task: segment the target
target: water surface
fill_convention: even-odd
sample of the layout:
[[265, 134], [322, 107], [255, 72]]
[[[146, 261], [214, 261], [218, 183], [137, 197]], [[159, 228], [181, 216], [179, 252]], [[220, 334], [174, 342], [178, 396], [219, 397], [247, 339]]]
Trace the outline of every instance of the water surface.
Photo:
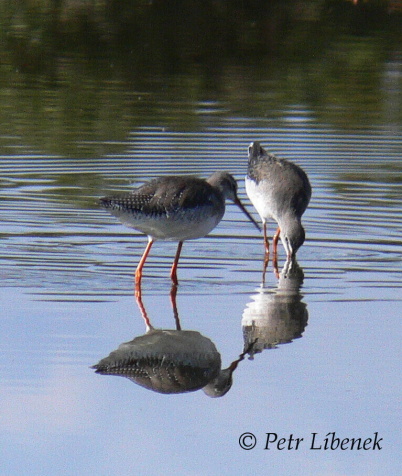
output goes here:
[[[26, 85], [23, 80], [1, 85], [2, 116], [8, 118], [0, 130], [0, 176], [1, 342], [2, 458], [5, 474], [156, 474], [163, 468], [164, 474], [253, 474], [271, 469], [274, 474], [355, 475], [397, 474], [400, 467], [400, 370], [401, 244], [401, 125], [397, 105], [401, 106], [401, 56], [397, 51], [386, 60], [375, 62], [369, 69], [379, 81], [366, 84], [361, 67], [317, 85], [318, 72], [277, 69], [274, 74], [260, 64], [223, 67], [214, 84], [198, 85], [198, 72], [146, 76], [136, 88], [125, 78], [96, 78], [80, 73], [80, 87], [70, 79], [72, 61], [65, 64], [63, 81], [55, 89], [45, 82]], [[261, 235], [234, 205], [228, 204], [224, 219], [208, 237], [185, 243], [178, 272], [177, 315], [171, 305], [169, 272], [176, 248], [175, 243], [156, 243], [144, 269], [141, 309], [133, 295], [133, 273], [147, 241], [145, 236], [123, 226], [98, 205], [98, 197], [110, 192], [128, 190], [157, 175], [196, 174], [206, 178], [216, 170], [229, 170], [239, 181], [239, 196], [257, 218], [244, 190], [248, 143], [258, 139], [269, 150], [302, 166], [312, 181], [313, 199], [303, 219], [307, 237], [293, 269], [285, 269], [284, 252], [280, 246], [279, 279], [268, 264], [264, 283], [262, 277], [264, 250]], [[211, 399], [202, 391], [167, 396], [146, 389], [123, 377], [96, 374], [91, 367], [123, 343], [145, 334], [144, 311], [154, 328], [176, 329], [178, 317], [183, 330], [196, 331], [214, 344], [225, 369], [248, 348], [250, 354], [238, 363], [230, 390], [220, 398]], [[331, 431], [341, 438], [372, 438], [375, 432], [384, 439], [382, 451], [313, 451], [307, 443], [314, 431], [322, 439]], [[266, 434], [305, 439], [299, 450], [264, 450]], [[248, 452], [239, 447], [239, 436], [250, 431], [257, 437], [257, 446]]]

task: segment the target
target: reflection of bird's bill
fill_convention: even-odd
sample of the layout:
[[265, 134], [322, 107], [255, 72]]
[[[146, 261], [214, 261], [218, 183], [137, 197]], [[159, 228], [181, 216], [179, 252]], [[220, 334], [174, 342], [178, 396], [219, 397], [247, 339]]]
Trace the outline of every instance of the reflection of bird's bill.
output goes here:
[[228, 368], [221, 370], [221, 371], [217, 378], [212, 381], [207, 385], [203, 389], [204, 393], [211, 398], [215, 398], [224, 396], [231, 388], [233, 381], [233, 374], [237, 367], [240, 361], [244, 360], [245, 356], [251, 352], [254, 345], [257, 341], [257, 339], [250, 343], [246, 348], [239, 356], [239, 358], [232, 362]]
[[293, 256], [290, 257], [288, 256], [286, 261], [280, 274], [284, 276], [285, 276], [291, 271], [293, 267], [298, 266], [297, 263], [296, 258]]
[[279, 276], [280, 280], [278, 287], [281, 288], [284, 283], [283, 278], [287, 281], [292, 283], [292, 288], [298, 292], [304, 280], [304, 275], [303, 268], [299, 265], [295, 256], [294, 256], [287, 259]]
[[238, 199], [233, 202], [245, 213], [245, 214], [256, 227], [259, 231], [261, 231], [261, 227], [259, 225], [247, 210], [244, 206], [239, 199]]

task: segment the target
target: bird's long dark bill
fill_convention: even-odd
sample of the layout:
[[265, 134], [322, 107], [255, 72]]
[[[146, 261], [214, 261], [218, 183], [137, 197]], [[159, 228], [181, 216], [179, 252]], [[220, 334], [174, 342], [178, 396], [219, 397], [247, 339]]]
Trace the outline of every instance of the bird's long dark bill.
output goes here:
[[261, 230], [261, 229], [259, 225], [254, 219], [251, 215], [246, 209], [239, 199], [237, 199], [234, 203], [240, 208], [253, 223], [260, 232]]

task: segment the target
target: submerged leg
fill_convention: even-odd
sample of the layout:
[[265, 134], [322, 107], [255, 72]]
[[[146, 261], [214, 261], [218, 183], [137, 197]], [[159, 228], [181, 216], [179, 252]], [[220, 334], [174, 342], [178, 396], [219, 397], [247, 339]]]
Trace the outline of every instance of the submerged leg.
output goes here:
[[170, 276], [173, 283], [173, 284], [177, 286], [178, 285], [177, 272], [178, 262], [180, 257], [181, 251], [183, 245], [183, 241], [179, 241], [175, 257], [171, 270]]
[[142, 275], [142, 270], [151, 248], [154, 242], [155, 241], [151, 238], [150, 238], [139, 263], [135, 272], [135, 283], [136, 287], [140, 286]]

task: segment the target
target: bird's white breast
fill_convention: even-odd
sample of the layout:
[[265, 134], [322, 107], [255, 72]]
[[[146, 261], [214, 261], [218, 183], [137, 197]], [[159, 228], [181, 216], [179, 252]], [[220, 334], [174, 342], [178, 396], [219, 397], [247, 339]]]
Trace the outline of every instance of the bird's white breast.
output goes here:
[[260, 216], [263, 222], [265, 222], [269, 219], [272, 218], [276, 220], [276, 207], [271, 192], [264, 181], [260, 181], [258, 184], [253, 180], [246, 176], [245, 181], [245, 186], [247, 194], [250, 200]]

